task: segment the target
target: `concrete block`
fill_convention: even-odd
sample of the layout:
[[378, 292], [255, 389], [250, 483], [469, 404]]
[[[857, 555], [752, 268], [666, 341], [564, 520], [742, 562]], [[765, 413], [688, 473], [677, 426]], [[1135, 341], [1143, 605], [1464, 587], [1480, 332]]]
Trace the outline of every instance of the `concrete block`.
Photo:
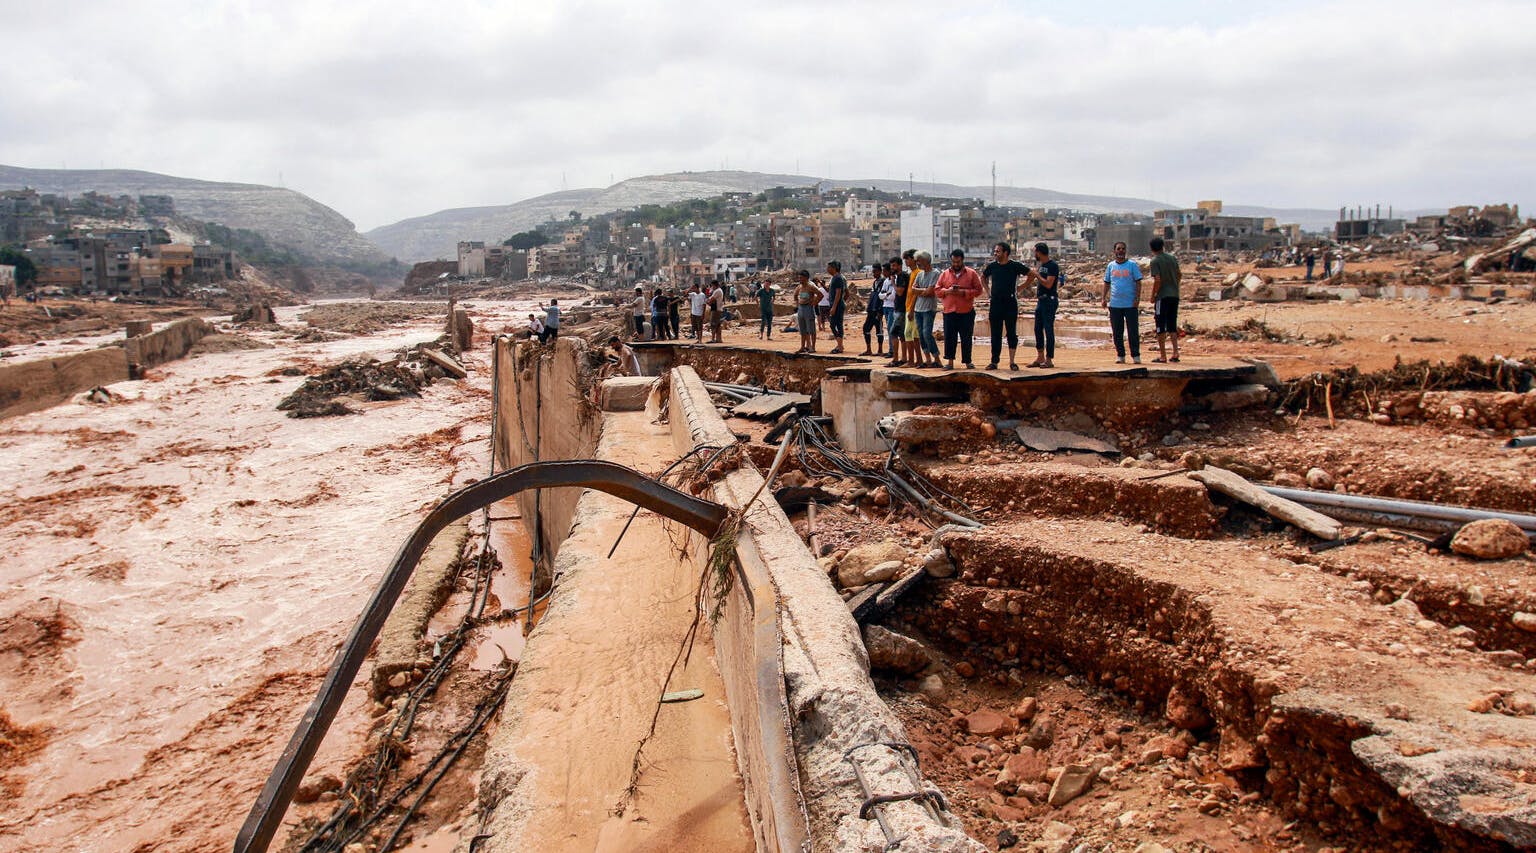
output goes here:
[[600, 409], [611, 412], [644, 410], [652, 389], [656, 380], [652, 377], [635, 377], [626, 376], [604, 379], [600, 395]]

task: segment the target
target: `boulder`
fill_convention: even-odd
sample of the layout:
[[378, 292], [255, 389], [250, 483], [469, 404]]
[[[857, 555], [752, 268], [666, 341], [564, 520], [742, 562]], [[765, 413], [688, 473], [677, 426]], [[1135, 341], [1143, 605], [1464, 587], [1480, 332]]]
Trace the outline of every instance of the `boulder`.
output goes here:
[[866, 625], [863, 630], [864, 641], [868, 652], [871, 668], [892, 671], [907, 675], [915, 674], [928, 667], [931, 661], [928, 651], [922, 644], [911, 638], [877, 625]]
[[879, 564], [894, 561], [900, 563], [907, 555], [905, 548], [896, 542], [888, 540], [880, 543], [859, 546], [850, 550], [837, 564], [837, 575], [840, 586], [849, 587], [865, 584], [865, 573]]
[[1314, 467], [1309, 469], [1306, 475], [1306, 482], [1308, 486], [1313, 489], [1328, 491], [1333, 490], [1335, 483], [1335, 478], [1328, 472], [1318, 467]]
[[1472, 522], [1462, 527], [1452, 539], [1451, 550], [1459, 554], [1480, 559], [1504, 559], [1521, 555], [1529, 549], [1529, 539], [1523, 530], [1509, 520], [1489, 518]]

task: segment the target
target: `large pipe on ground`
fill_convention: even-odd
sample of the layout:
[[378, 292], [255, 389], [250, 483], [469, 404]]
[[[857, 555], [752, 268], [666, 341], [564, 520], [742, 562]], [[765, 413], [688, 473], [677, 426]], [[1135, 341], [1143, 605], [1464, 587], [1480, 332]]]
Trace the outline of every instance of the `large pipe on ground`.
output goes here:
[[1330, 515], [1350, 514], [1362, 520], [1396, 521], [1404, 526], [1422, 525], [1413, 528], [1440, 531], [1456, 528], [1473, 521], [1492, 518], [1508, 520], [1517, 525], [1529, 535], [1536, 534], [1536, 515], [1425, 502], [1271, 486], [1261, 486], [1269, 494], [1308, 506]]
[[303, 777], [373, 643], [429, 544], [441, 530], [457, 519], [528, 489], [556, 487], [582, 487], [595, 489], [629, 501], [713, 538], [727, 517], [729, 511], [721, 505], [689, 495], [616, 463], [597, 461], [550, 461], [531, 463], [512, 468], [452, 493], [425, 517], [400, 549], [333, 663], [319, 691], [262, 790], [235, 840], [234, 853], [261, 853], [268, 848]]

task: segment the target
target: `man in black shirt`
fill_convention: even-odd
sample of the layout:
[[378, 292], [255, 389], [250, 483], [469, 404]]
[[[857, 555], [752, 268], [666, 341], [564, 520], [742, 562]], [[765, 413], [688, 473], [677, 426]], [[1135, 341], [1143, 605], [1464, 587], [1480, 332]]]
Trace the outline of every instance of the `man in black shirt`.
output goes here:
[[828, 316], [828, 323], [831, 336], [836, 344], [830, 353], [843, 353], [844, 323], [846, 307], [847, 283], [842, 275], [840, 262], [834, 260], [827, 263], [826, 269], [830, 279], [828, 287], [828, 297], [830, 301]]
[[993, 370], [998, 369], [1003, 337], [1006, 332], [1011, 370], [1018, 370], [1016, 361], [1018, 304], [1017, 289], [1019, 277], [1028, 274], [1029, 270], [1024, 264], [1011, 259], [1011, 248], [1008, 243], [999, 242], [994, 249], [994, 260], [983, 269], [982, 278], [988, 282], [990, 294], [989, 323], [991, 339], [991, 359], [986, 369]]
[[1035, 245], [1034, 252], [1037, 267], [1029, 271], [1029, 280], [1034, 282], [1037, 301], [1034, 317], [1034, 328], [1037, 356], [1029, 367], [1054, 367], [1054, 351], [1055, 347], [1054, 328], [1055, 317], [1059, 303], [1059, 288], [1061, 277], [1059, 265], [1049, 257], [1049, 246], [1042, 242]]

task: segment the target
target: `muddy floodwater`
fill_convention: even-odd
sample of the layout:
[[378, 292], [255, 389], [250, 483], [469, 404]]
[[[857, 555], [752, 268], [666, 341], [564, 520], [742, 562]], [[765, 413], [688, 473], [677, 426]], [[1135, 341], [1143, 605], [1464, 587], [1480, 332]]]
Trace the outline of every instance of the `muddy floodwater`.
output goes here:
[[[0, 850], [161, 851], [227, 849], [267, 773], [376, 582], [406, 535], [450, 486], [457, 466], [472, 463], [483, 477], [490, 374], [484, 333], [508, 329], [530, 306], [502, 302], [472, 307], [479, 349], [468, 354], [469, 380], [435, 382], [414, 400], [352, 404], [360, 416], [290, 419], [275, 405], [303, 381], [302, 374], [349, 356], [390, 353], [441, 334], [441, 318], [321, 343], [297, 343], [289, 332], [232, 330], [272, 347], [197, 355], [154, 368], [146, 379], [111, 386], [121, 401], [103, 405], [74, 401], [0, 424]], [[362, 741], [368, 717], [355, 690], [316, 763], [320, 767]], [[521, 636], [483, 643], [481, 654], [517, 657]], [[302, 308], [278, 309], [279, 323], [300, 329]], [[497, 589], [509, 600], [523, 594], [526, 579]]]

